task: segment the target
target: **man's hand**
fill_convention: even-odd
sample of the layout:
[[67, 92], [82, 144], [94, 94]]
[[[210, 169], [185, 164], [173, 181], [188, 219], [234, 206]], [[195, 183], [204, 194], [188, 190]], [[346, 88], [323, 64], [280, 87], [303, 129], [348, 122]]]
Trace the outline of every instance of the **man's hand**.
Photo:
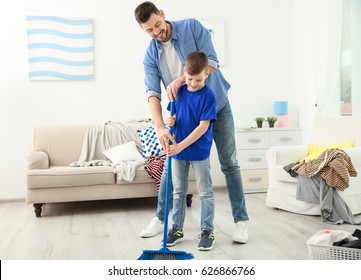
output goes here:
[[167, 86], [167, 96], [169, 101], [172, 102], [176, 99], [176, 97], [178, 90], [182, 85], [185, 81], [185, 77], [186, 76], [182, 75]]
[[158, 138], [163, 149], [167, 154], [170, 152], [170, 147], [169, 142], [170, 140], [173, 144], [177, 144], [176, 143], [174, 136], [170, 134], [169, 130], [165, 127], [163, 127], [158, 129], [157, 128], [157, 132]]
[[161, 113], [162, 111], [160, 100], [156, 97], [154, 96], [149, 98], [149, 106], [153, 121], [154, 122], [158, 138], [163, 150], [168, 153], [169, 151], [169, 140], [173, 142], [171, 143], [176, 143], [173, 135], [170, 134], [169, 130], [165, 127], [162, 115]]

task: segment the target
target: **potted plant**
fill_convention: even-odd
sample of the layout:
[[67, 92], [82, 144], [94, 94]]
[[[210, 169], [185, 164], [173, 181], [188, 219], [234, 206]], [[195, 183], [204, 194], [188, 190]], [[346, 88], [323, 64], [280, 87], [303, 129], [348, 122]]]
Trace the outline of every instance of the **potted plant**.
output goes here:
[[257, 125], [258, 128], [262, 128], [262, 125], [265, 119], [264, 117], [256, 117], [254, 120], [256, 121]]
[[267, 117], [266, 121], [268, 122], [269, 126], [270, 127], [274, 127], [275, 122], [277, 121], [277, 117], [271, 116], [269, 117]]

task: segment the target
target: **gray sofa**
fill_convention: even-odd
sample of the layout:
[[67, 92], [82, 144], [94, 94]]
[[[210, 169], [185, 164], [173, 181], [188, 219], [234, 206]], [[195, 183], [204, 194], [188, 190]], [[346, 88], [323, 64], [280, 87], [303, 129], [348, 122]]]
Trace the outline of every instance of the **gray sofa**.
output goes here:
[[[50, 203], [101, 200], [152, 197], [157, 197], [157, 192], [155, 180], [149, 176], [143, 165], [136, 169], [133, 181], [118, 181], [112, 167], [106, 166], [71, 167], [70, 164], [78, 160], [83, 148], [84, 138], [90, 125], [67, 125], [65, 126], [50, 126], [38, 127], [34, 129], [34, 135], [33, 150], [28, 154], [27, 187], [26, 203], [33, 204], [35, 213], [37, 217], [41, 217], [43, 204]], [[196, 190], [194, 174], [191, 172], [189, 179], [189, 189], [187, 199], [187, 205], [191, 206], [193, 194]], [[139, 141], [135, 136], [134, 141]]]

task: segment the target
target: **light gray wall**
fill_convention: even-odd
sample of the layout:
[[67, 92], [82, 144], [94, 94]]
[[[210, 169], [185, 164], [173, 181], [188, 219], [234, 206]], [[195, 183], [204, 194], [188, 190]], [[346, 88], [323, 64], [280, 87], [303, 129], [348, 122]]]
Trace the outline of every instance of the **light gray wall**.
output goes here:
[[[35, 126], [59, 124], [94, 124], [109, 121], [122, 121], [150, 116], [144, 94], [142, 60], [149, 38], [137, 25], [133, 16], [134, 8], [142, 1], [96, 0], [11, 0], [0, 8], [0, 33], [2, 37], [0, 45], [0, 153], [2, 157], [0, 164], [0, 200], [25, 198], [26, 189], [26, 155], [32, 148], [32, 131]], [[296, 102], [294, 86], [294, 30], [293, 10], [294, 1], [286, 0], [225, 0], [221, 1], [207, 0], [194, 0], [174, 1], [159, 0], [154, 2], [165, 11], [167, 18], [176, 19], [191, 17], [206, 19], [223, 19], [225, 23], [225, 47], [226, 63], [221, 69], [232, 86], [229, 93], [237, 126], [254, 126], [254, 118], [260, 115], [267, 116], [273, 114], [273, 100], [288, 100], [290, 113], [294, 124], [298, 125], [298, 106]], [[95, 81], [29, 81], [27, 77], [27, 52], [26, 15], [49, 15], [69, 17], [88, 17], [94, 19], [94, 43]], [[214, 150], [212, 156], [212, 166], [214, 185], [223, 185], [224, 181]]]

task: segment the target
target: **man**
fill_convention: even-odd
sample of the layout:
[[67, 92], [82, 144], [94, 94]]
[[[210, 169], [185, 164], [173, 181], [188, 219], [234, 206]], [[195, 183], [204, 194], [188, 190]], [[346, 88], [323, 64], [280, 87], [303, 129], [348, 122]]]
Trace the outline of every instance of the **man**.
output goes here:
[[[218, 67], [218, 62], [216, 54], [211, 38], [210, 32], [195, 19], [188, 19], [176, 21], [166, 21], [164, 12], [160, 10], [151, 2], [144, 2], [135, 9], [135, 17], [140, 26], [152, 39], [144, 57], [144, 66], [146, 91], [150, 110], [161, 145], [165, 151], [169, 153], [169, 141], [176, 143], [174, 138], [169, 132], [164, 123], [162, 115], [161, 96], [161, 81], [166, 88], [169, 101], [174, 101], [179, 88], [185, 81], [183, 66], [189, 53], [196, 51], [202, 51], [207, 55], [209, 62], [209, 76], [206, 83], [216, 95], [216, 103], [217, 119], [213, 127], [213, 136], [217, 149], [222, 171], [225, 175], [235, 228], [232, 238], [235, 242], [246, 243], [248, 239], [248, 229], [245, 221], [249, 220], [246, 208], [242, 182], [236, 152], [235, 133], [233, 116], [228, 98], [229, 83], [225, 79]], [[163, 231], [166, 177], [167, 168], [165, 167], [162, 177], [158, 197], [157, 215], [141, 233], [140, 237], [151, 237]]]

